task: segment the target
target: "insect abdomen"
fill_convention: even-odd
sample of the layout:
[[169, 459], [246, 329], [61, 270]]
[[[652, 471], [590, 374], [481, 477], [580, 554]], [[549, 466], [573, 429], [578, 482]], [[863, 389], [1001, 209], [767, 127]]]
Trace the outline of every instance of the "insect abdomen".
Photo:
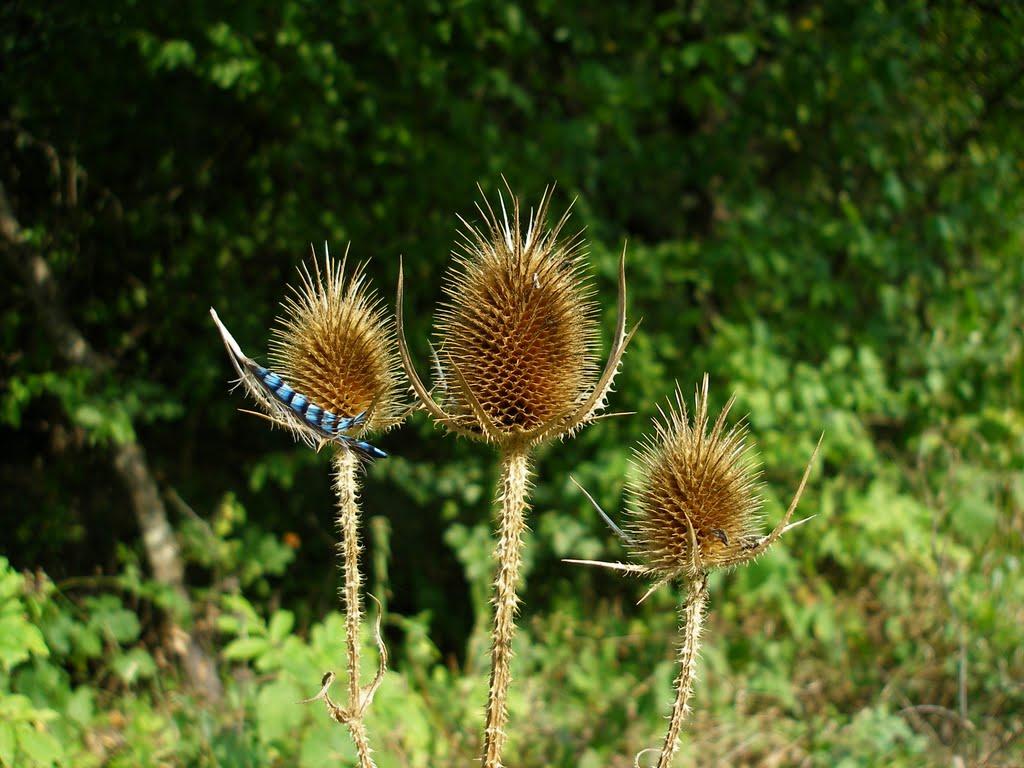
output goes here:
[[389, 454], [365, 441], [355, 439], [344, 436], [345, 442], [362, 454], [368, 458], [372, 459], [387, 458]]
[[260, 381], [275, 399], [287, 406], [299, 417], [315, 430], [329, 437], [335, 437], [341, 432], [362, 424], [365, 419], [365, 414], [359, 414], [353, 417], [341, 417], [334, 413], [310, 402], [307, 397], [295, 391], [277, 374], [262, 366], [255, 366], [253, 370]]

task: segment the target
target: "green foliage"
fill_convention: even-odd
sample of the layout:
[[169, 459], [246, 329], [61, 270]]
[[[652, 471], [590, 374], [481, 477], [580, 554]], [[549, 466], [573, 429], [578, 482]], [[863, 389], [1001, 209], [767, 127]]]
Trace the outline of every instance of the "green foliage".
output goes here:
[[[243, 400], [226, 392], [230, 370], [205, 310], [213, 303], [246, 349], [259, 357], [274, 313], [310, 241], [351, 246], [386, 297], [405, 254], [409, 338], [425, 374], [432, 313], [456, 228], [455, 212], [472, 217], [476, 182], [493, 191], [502, 172], [529, 204], [554, 179], [587, 234], [606, 335], [612, 326], [616, 259], [627, 236], [631, 318], [644, 317], [616, 383], [611, 409], [639, 414], [602, 421], [541, 455], [537, 473], [508, 759], [517, 766], [622, 766], [660, 739], [670, 692], [676, 596], [666, 590], [635, 606], [647, 586], [562, 564], [563, 556], [622, 558], [621, 546], [567, 479], [571, 473], [617, 515], [631, 446], [678, 381], [685, 393], [709, 370], [714, 408], [735, 392], [764, 462], [768, 521], [778, 520], [822, 429], [824, 453], [801, 507], [814, 517], [758, 564], [713, 580], [706, 651], [680, 764], [893, 765], [1022, 763], [1024, 661], [1024, 316], [1024, 156], [1018, 136], [1024, 104], [1024, 13], [1015, 3], [873, 2], [625, 4], [251, 3], [194, 0], [174, 7], [104, 0], [60, 9], [18, 2], [0, 11], [0, 179], [31, 247], [44, 255], [61, 288], [60, 309], [106, 361], [101, 371], [63, 364], [47, 323], [16, 279], [0, 286], [0, 423], [11, 454], [0, 468], [5, 515], [0, 564], [0, 765], [347, 765], [350, 740], [318, 704], [298, 705], [342, 659], [328, 461], [234, 410]], [[363, 498], [368, 519], [387, 519], [367, 544], [368, 585], [387, 605], [385, 628], [394, 662], [368, 722], [382, 765], [469, 764], [485, 691], [492, 455], [441, 436], [419, 415], [381, 444], [396, 456], [371, 468]], [[187, 558], [188, 601], [149, 578], [131, 502], [110, 468], [111, 446], [135, 439], [144, 447]], [[169, 615], [196, 632], [220, 663], [226, 702], [211, 708], [184, 688]]]

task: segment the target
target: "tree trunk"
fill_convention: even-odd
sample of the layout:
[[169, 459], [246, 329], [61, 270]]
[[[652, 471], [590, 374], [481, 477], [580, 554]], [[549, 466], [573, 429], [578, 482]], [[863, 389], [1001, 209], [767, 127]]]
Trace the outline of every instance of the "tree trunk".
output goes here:
[[[99, 372], [110, 369], [110, 363], [98, 354], [64, 313], [55, 280], [47, 262], [28, 246], [23, 232], [0, 182], [0, 234], [5, 242], [9, 262], [21, 275], [24, 286], [41, 324], [56, 346], [59, 354], [68, 364]], [[113, 467], [128, 491], [130, 499], [142, 536], [147, 557], [155, 580], [172, 588], [188, 605], [188, 596], [184, 584], [184, 569], [178, 544], [168, 520], [165, 506], [149, 467], [143, 447], [133, 438], [112, 446]], [[181, 641], [183, 661], [187, 676], [194, 689], [214, 700], [221, 698], [222, 690], [214, 661], [201, 647], [192, 635], [176, 625], [172, 618], [171, 637]]]

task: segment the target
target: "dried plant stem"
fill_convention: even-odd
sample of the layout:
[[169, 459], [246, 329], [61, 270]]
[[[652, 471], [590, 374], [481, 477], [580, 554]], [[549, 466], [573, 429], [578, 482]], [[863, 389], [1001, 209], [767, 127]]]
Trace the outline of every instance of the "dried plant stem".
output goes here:
[[529, 458], [527, 446], [514, 445], [503, 448], [501, 460], [501, 476], [498, 500], [500, 504], [499, 539], [496, 552], [498, 563], [494, 586], [494, 622], [492, 634], [491, 671], [482, 756], [483, 768], [501, 768], [501, 752], [505, 741], [506, 705], [508, 688], [511, 679], [510, 666], [518, 598], [516, 593], [521, 557], [522, 535], [526, 528], [525, 519], [529, 486]]
[[358, 564], [361, 547], [358, 535], [358, 481], [359, 459], [353, 451], [339, 449], [334, 456], [335, 471], [335, 488], [338, 499], [337, 524], [341, 538], [338, 548], [341, 557], [344, 582], [342, 596], [345, 614], [348, 680], [348, 702], [346, 723], [356, 747], [360, 768], [375, 768], [362, 717], [360, 678], [360, 628], [362, 616], [360, 590], [362, 580]]
[[675, 682], [676, 698], [670, 718], [669, 726], [656, 768], [669, 768], [679, 747], [679, 736], [684, 722], [690, 710], [688, 702], [691, 695], [699, 648], [703, 616], [707, 601], [707, 573], [703, 572], [689, 585], [686, 599], [682, 607], [681, 633], [682, 637], [679, 653], [679, 671]]

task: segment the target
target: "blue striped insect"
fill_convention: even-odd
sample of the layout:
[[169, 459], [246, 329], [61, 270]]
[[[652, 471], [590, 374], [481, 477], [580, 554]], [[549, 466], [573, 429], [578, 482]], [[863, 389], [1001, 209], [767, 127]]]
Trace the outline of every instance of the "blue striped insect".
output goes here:
[[352, 417], [342, 417], [310, 402], [307, 397], [297, 392], [276, 373], [253, 362], [251, 369], [263, 386], [281, 403], [289, 408], [311, 428], [326, 438], [343, 442], [369, 458], [386, 458], [387, 454], [369, 443], [344, 434], [343, 431], [360, 427], [365, 423], [367, 413], [363, 412]]
[[362, 427], [365, 423], [367, 416], [365, 412], [349, 417], [344, 417], [311, 402], [307, 396], [296, 391], [278, 374], [257, 363], [243, 354], [237, 343], [220, 321], [215, 311], [211, 309], [211, 314], [220, 331], [240, 380], [254, 397], [261, 402], [270, 414], [270, 420], [289, 427], [312, 446], [323, 445], [324, 441], [340, 443], [369, 459], [387, 458], [388, 454], [367, 442], [348, 435], [345, 431]]

